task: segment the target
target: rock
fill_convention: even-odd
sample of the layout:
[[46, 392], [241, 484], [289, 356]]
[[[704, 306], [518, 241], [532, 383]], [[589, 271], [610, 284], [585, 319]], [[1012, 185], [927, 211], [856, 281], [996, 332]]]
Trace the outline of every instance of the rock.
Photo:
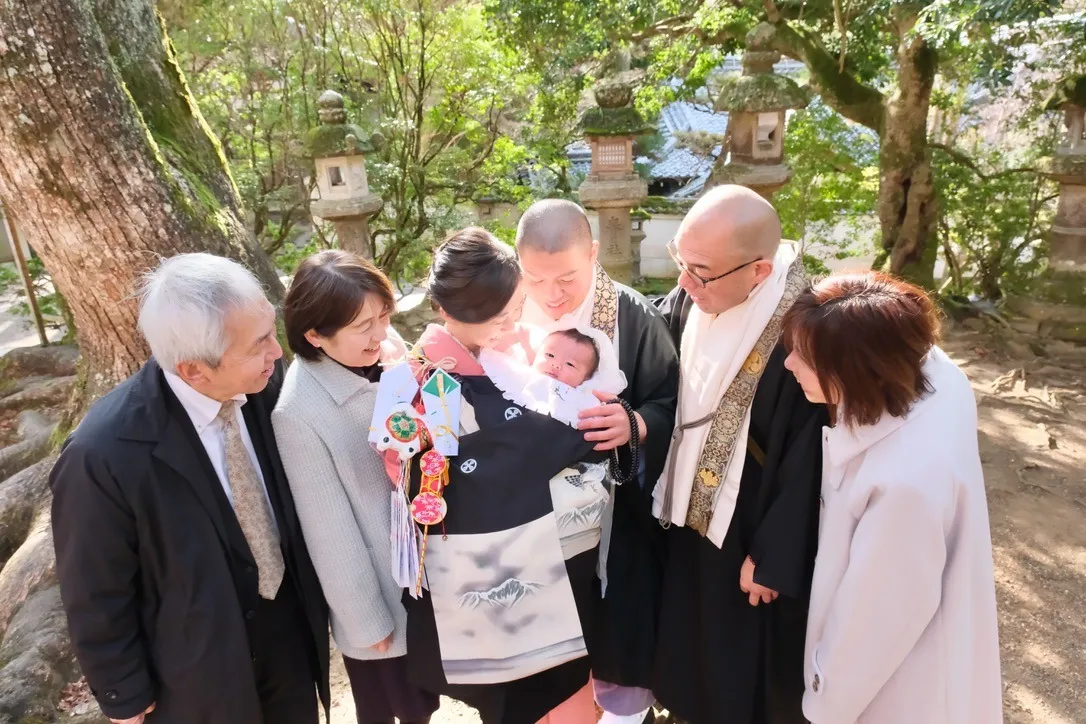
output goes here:
[[50, 428], [16, 444], [0, 449], [0, 480], [3, 480], [19, 472], [44, 458], [52, 448], [52, 442], [51, 437], [53, 428]]
[[58, 718], [56, 704], [66, 684], [79, 678], [78, 667], [74, 659], [67, 631], [67, 624], [57, 585], [52, 585], [31, 595], [15, 615], [0, 646], [0, 662], [4, 663], [0, 671], [0, 722], [53, 722]]
[[0, 399], [0, 409], [15, 409], [20, 410], [32, 407], [51, 406], [60, 404], [66, 401], [76, 380], [75, 375], [55, 378], [48, 378], [28, 385], [23, 389]]
[[4, 635], [7, 629], [14, 625], [14, 618], [29, 596], [56, 583], [54, 550], [48, 510], [42, 510], [32, 522], [30, 530], [22, 544], [9, 559], [0, 573], [0, 635]]
[[36, 410], [25, 410], [20, 412], [17, 418], [17, 428], [20, 438], [25, 440], [43, 432], [51, 432], [55, 422]]
[[70, 376], [76, 374], [76, 366], [79, 356], [78, 348], [71, 346], [58, 346], [44, 347], [26, 347], [13, 349], [0, 359], [0, 378], [15, 378], [31, 376]]

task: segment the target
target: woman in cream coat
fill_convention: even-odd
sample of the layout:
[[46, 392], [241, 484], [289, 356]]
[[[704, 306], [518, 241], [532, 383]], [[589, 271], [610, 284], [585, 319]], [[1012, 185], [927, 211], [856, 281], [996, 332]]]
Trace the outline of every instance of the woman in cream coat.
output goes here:
[[342, 653], [355, 700], [359, 724], [425, 722], [438, 707], [438, 697], [409, 683], [406, 666], [406, 614], [391, 569], [390, 486], [381, 457], [367, 443], [382, 361], [403, 356], [404, 344], [389, 326], [389, 314], [395, 303], [388, 279], [369, 262], [343, 251], [324, 251], [304, 260], [296, 273], [283, 308], [289, 346], [295, 353], [272, 418], [276, 437], [308, 547], [330, 609], [332, 636]]
[[803, 713], [814, 724], [995, 724], [1002, 721], [1000, 670], [992, 555], [987, 507], [978, 448], [976, 408], [970, 382], [937, 346], [938, 322], [932, 304], [922, 291], [884, 275], [870, 273], [830, 277], [799, 298], [786, 318], [783, 338], [791, 353], [786, 362], [811, 401], [830, 403], [835, 425], [825, 429], [820, 536], [808, 619]]

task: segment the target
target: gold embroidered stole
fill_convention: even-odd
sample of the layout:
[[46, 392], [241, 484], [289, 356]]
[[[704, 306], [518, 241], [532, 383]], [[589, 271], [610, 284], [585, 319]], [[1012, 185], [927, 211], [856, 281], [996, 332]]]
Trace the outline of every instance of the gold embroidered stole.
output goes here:
[[618, 303], [618, 294], [614, 283], [601, 265], [597, 262], [595, 272], [595, 284], [590, 323], [593, 328], [605, 333], [610, 340], [614, 341], [617, 317]]
[[743, 365], [724, 393], [715, 414], [697, 465], [697, 472], [692, 488], [685, 525], [706, 537], [714, 511], [716, 494], [731, 461], [744, 418], [752, 403], [756, 389], [769, 357], [780, 336], [782, 318], [806, 286], [807, 282], [802, 263], [802, 257], [798, 256], [787, 272], [784, 293], [771, 318]]

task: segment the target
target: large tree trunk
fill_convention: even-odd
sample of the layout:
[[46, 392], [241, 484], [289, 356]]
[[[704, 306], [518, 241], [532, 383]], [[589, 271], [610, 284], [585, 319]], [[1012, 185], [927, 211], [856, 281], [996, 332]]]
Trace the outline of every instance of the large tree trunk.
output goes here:
[[136, 329], [137, 306], [132, 294], [139, 274], [155, 264], [157, 258], [182, 252], [205, 251], [237, 259], [249, 266], [267, 286], [273, 301], [283, 294], [274, 267], [242, 224], [239, 199], [219, 146], [203, 120], [179, 70], [152, 0], [14, 0], [0, 4], [0, 197], [23, 228], [72, 310], [84, 363], [82, 398], [74, 407], [77, 411], [140, 367], [148, 352]]
[[[204, 251], [237, 259], [255, 271], [277, 303], [283, 292], [274, 267], [242, 224], [239, 198], [217, 142], [205, 124], [184, 81], [151, 0], [1, 0], [0, 5], [0, 198], [24, 230], [72, 310], [82, 357], [79, 385], [60, 433], [97, 397], [136, 370], [149, 353], [136, 328], [137, 308], [133, 293], [138, 277], [161, 257], [183, 252]], [[76, 721], [56, 708], [63, 688], [77, 677], [55, 578], [46, 478], [51, 462], [48, 458], [0, 483], [0, 721]], [[25, 465], [49, 451], [28, 440], [20, 443], [33, 451], [14, 450]]]
[[938, 251], [936, 228], [937, 210], [927, 133], [930, 98], [937, 68], [936, 52], [918, 35], [911, 33], [916, 19], [912, 17], [898, 21], [898, 88], [887, 101], [881, 138], [880, 161], [880, 185], [877, 207], [881, 228], [881, 251], [876, 260], [876, 268], [882, 268], [929, 289], [934, 287], [934, 266]]

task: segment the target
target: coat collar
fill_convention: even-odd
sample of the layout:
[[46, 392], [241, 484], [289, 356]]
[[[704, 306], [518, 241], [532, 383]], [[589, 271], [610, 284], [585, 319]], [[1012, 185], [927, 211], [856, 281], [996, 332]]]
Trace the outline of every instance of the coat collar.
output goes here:
[[930, 385], [936, 391], [927, 394], [917, 401], [905, 415], [897, 417], [885, 413], [874, 425], [863, 425], [850, 430], [846, 425], [824, 429], [825, 453], [832, 467], [841, 467], [903, 427], [906, 423], [916, 420], [928, 412], [933, 407], [933, 399], [949, 369], [955, 367], [952, 361], [937, 347], [933, 347], [922, 367]]
[[[337, 406], [341, 406], [359, 392], [376, 390], [376, 385], [323, 354], [316, 361], [310, 361], [297, 357], [296, 362], [314, 378], [326, 391]], [[389, 327], [388, 336], [381, 346], [382, 350], [380, 360], [383, 365], [392, 364], [403, 359], [406, 353], [406, 347], [401, 337], [393, 328]]]
[[[186, 383], [177, 375], [163, 369], [163, 374], [168, 385], [189, 416], [198, 434], [203, 434], [204, 430], [215, 421], [220, 413], [223, 403], [208, 397], [193, 388]], [[231, 399], [243, 405], [248, 401], [244, 394], [238, 394]]]
[[375, 389], [376, 385], [333, 360], [323, 355], [316, 360], [311, 361], [296, 357], [295, 363], [299, 365], [315, 379], [325, 390], [333, 400], [337, 406], [341, 406], [356, 394], [365, 390]]

